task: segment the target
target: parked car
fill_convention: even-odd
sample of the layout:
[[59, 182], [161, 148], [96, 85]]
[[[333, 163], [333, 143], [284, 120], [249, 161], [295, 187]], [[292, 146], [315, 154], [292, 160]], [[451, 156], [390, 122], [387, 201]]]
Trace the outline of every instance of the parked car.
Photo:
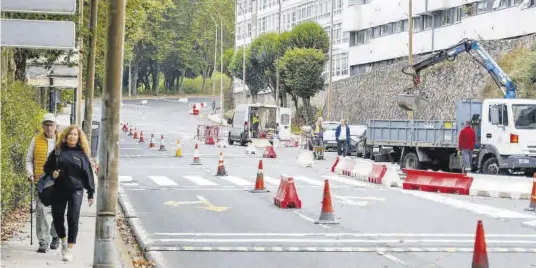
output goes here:
[[322, 125], [324, 129], [323, 140], [325, 150], [328, 151], [332, 150], [335, 151], [337, 150], [337, 144], [335, 135], [336, 129], [340, 124], [340, 122], [334, 121], [323, 121]]
[[368, 126], [364, 125], [348, 125], [350, 129], [350, 143], [349, 154], [359, 156], [363, 154], [363, 152], [360, 152], [359, 147], [360, 142]]

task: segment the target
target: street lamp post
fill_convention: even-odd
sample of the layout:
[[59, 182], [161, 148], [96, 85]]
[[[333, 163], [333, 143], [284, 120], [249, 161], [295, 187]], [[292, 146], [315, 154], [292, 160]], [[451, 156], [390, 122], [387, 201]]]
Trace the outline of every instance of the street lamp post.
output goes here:
[[[243, 46], [242, 51], [243, 55], [242, 60], [242, 67], [243, 71], [241, 87], [242, 87], [242, 93], [245, 97], [246, 91], [245, 92], [246, 75], [246, 49], [245, 51], [246, 45], [246, 34], [243, 33], [246, 32], [246, 26], [244, 26], [242, 27], [244, 28], [242, 37], [243, 39]], [[246, 23], [246, 19], [245, 13], [246, 13], [241, 3], [239, 6], [240, 10], [242, 11], [243, 17], [243, 21], [242, 21], [244, 25], [248, 25]]]
[[[276, 105], [279, 111], [279, 98], [280, 78], [279, 56], [280, 50], [280, 39], [279, 39], [277, 44], [276, 65], [276, 95], [275, 97]], [[278, 38], [280, 38], [281, 32], [281, 0], [278, 0]]]
[[333, 38], [334, 40], [333, 31], [334, 5], [336, 0], [331, 0], [330, 24], [330, 46], [329, 67], [329, 76], [328, 93], [328, 97], [327, 104], [328, 108], [327, 110], [328, 120], [332, 120], [332, 111], [331, 107], [332, 91], [332, 87], [333, 65]]

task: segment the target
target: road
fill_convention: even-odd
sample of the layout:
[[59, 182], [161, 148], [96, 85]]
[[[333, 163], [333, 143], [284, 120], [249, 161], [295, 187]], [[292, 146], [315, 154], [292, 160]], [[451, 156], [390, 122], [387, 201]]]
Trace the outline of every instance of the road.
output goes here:
[[[303, 168], [296, 165], [298, 148], [276, 148], [277, 159], [263, 159], [261, 149], [254, 155], [246, 155], [245, 147], [233, 146], [223, 149], [199, 143], [200, 167], [192, 164], [197, 125], [210, 124], [205, 116], [199, 117], [187, 113], [192, 102], [205, 101], [210, 104], [211, 100], [190, 100], [190, 104], [181, 104], [171, 99], [151, 100], [142, 108], [137, 101], [125, 101], [121, 113], [121, 119], [144, 131], [145, 144], [139, 144], [125, 133], [121, 133], [120, 184], [121, 194], [145, 247], [162, 267], [338, 267], [470, 267], [477, 220], [483, 219], [491, 267], [536, 267], [536, 214], [522, 211], [528, 200], [493, 199], [419, 192], [384, 187], [334, 175], [329, 171], [335, 155], [328, 153], [325, 161], [317, 161], [313, 168]], [[281, 174], [293, 176], [303, 206], [300, 210], [281, 209], [272, 204]], [[334, 225], [321, 225], [313, 223], [320, 215], [324, 179], [329, 179], [335, 212], [340, 224]], [[263, 160], [265, 180], [269, 193], [251, 193], [247, 191], [254, 187], [259, 159]], [[225, 167], [229, 176], [215, 177], [220, 149], [224, 154]], [[154, 132], [157, 147], [163, 134], [167, 151], [149, 150], [149, 140]], [[184, 157], [174, 157], [179, 138]], [[201, 113], [205, 115], [211, 110], [202, 108]]]

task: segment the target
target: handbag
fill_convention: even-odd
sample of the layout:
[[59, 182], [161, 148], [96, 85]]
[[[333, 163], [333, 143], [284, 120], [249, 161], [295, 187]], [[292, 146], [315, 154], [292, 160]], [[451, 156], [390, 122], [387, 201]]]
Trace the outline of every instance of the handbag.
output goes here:
[[[43, 174], [39, 179], [39, 181], [37, 187], [38, 192], [38, 196], [42, 204], [46, 207], [50, 206], [53, 192], [54, 192], [54, 180], [52, 176], [52, 175]], [[59, 149], [55, 151], [56, 163], [56, 168], [57, 168], [59, 164], [59, 159], [60, 151]]]

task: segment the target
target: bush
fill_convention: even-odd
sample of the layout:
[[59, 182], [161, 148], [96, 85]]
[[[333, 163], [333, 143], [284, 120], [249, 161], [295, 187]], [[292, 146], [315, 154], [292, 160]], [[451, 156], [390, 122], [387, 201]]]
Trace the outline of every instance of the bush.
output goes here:
[[39, 103], [35, 100], [37, 96], [37, 91], [28, 85], [18, 82], [9, 82], [3, 86], [1, 93], [1, 114], [2, 118], [1, 123], [1, 171], [1, 192], [2, 217], [14, 209], [19, 207], [27, 202], [29, 195], [29, 184], [25, 178], [26, 174], [25, 167], [25, 159], [28, 147], [33, 137], [40, 129], [40, 121], [45, 112], [40, 107]]

